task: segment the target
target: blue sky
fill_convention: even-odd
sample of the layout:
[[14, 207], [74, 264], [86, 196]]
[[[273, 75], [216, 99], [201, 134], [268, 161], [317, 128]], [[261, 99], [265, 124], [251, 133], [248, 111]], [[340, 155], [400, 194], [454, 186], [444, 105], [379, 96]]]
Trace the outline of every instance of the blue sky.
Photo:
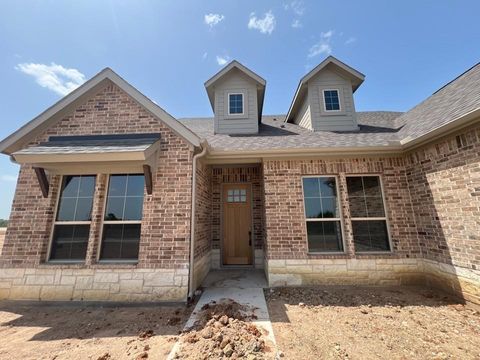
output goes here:
[[[268, 80], [264, 114], [279, 114], [287, 111], [299, 79], [326, 56], [332, 54], [366, 75], [366, 81], [355, 94], [356, 110], [408, 110], [444, 84], [480, 60], [480, 28], [478, 24], [480, 2], [459, 0], [403, 1], [244, 1], [141, 1], [1, 1], [0, 10], [0, 139], [5, 137], [57, 101], [66, 93], [108, 65], [146, 95], [176, 117], [212, 115], [203, 84], [226, 61], [237, 59]], [[0, 218], [7, 218], [10, 211], [18, 168], [5, 156], [0, 156]]]

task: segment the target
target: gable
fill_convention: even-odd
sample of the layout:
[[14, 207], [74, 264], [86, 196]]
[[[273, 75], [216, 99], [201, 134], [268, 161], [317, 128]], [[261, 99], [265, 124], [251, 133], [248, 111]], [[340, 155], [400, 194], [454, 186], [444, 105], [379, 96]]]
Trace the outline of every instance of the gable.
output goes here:
[[[47, 129], [30, 141], [28, 145], [32, 145], [48, 141], [49, 137], [54, 136], [127, 134], [162, 133], [162, 138], [167, 137], [178, 137], [175, 133], [170, 130], [163, 122], [150, 113], [129, 96], [128, 94], [113, 83], [109, 81], [104, 88], [100, 90], [63, 117], [50, 125]], [[184, 139], [179, 137], [181, 142], [186, 146], [190, 144]]]
[[110, 84], [113, 84], [127, 94], [131, 100], [150, 114], [158, 121], [162, 123], [179, 136], [193, 146], [200, 146], [200, 139], [193, 133], [160, 107], [154, 103], [110, 69], [106, 68], [81, 86], [66, 96], [9, 136], [0, 142], [0, 152], [9, 155], [23, 147], [66, 116], [74, 111], [77, 107], [86, 102], [93, 96]]

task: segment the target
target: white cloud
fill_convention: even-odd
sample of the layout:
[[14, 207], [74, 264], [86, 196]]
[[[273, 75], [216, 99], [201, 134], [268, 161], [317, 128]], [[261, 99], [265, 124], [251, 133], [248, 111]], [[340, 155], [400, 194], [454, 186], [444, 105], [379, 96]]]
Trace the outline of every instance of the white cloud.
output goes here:
[[304, 2], [299, 0], [295, 0], [288, 3], [284, 4], [284, 8], [286, 11], [290, 11], [293, 13], [294, 17], [293, 22], [292, 20], [291, 27], [294, 28], [300, 28], [302, 27], [302, 23], [299, 18], [300, 18], [304, 15], [305, 11], [305, 9]]
[[225, 18], [224, 15], [211, 13], [209, 14], [204, 15], [204, 20], [205, 24], [211, 27], [213, 27], [215, 26]]
[[203, 61], [204, 60], [208, 57], [208, 53], [206, 52], [204, 52], [202, 56]]
[[260, 31], [261, 33], [266, 34], [271, 34], [275, 28], [276, 24], [276, 21], [274, 16], [272, 12], [268, 11], [263, 18], [257, 18], [255, 14], [256, 13], [251, 13], [250, 16], [248, 24], [248, 28], [251, 29], [255, 29]]
[[7, 182], [16, 182], [17, 180], [17, 176], [11, 175], [0, 175], [0, 181]]
[[51, 65], [30, 63], [22, 63], [17, 65], [15, 69], [34, 77], [36, 82], [41, 86], [53, 91], [58, 94], [64, 96], [66, 95], [81, 85], [85, 82], [85, 75], [76, 69], [72, 68], [66, 68], [60, 65], [58, 65], [52, 62]]
[[218, 65], [222, 66], [226, 64], [227, 64], [227, 63], [230, 59], [230, 57], [228, 56], [218, 56], [217, 54], [216, 58], [216, 62], [217, 60]]
[[322, 32], [320, 37], [320, 41], [312, 46], [309, 50], [308, 56], [309, 58], [314, 57], [321, 54], [327, 54], [327, 55], [331, 54], [332, 50], [331, 39], [334, 33], [333, 29], [328, 31], [326, 33]]
[[292, 22], [291, 26], [293, 27], [291, 28], [301, 28], [302, 26], [302, 24], [299, 19], [294, 19]]
[[290, 10], [297, 16], [301, 16], [303, 15], [305, 11], [305, 7], [303, 1], [295, 0], [291, 2], [283, 5], [285, 10]]
[[345, 41], [345, 45], [348, 45], [355, 42], [356, 40], [356, 38], [355, 37], [351, 37], [349, 38]]

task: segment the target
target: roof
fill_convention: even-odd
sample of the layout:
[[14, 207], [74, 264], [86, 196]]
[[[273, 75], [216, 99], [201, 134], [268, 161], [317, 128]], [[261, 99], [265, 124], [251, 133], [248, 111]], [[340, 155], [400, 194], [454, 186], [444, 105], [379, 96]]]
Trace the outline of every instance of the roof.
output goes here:
[[400, 129], [396, 127], [395, 120], [403, 113], [395, 112], [373, 111], [375, 112], [357, 112], [357, 118], [360, 130], [350, 132], [328, 131], [320, 131], [314, 132], [295, 124], [282, 122], [286, 115], [277, 115], [263, 116], [258, 134], [240, 135], [214, 134], [213, 118], [184, 118], [178, 120], [201, 137], [208, 141], [211, 151], [244, 151], [286, 149], [342, 148], [363, 147], [384, 147], [391, 146], [393, 142], [398, 143], [397, 136]]
[[234, 69], [237, 69], [255, 82], [257, 83], [258, 109], [258, 116], [260, 122], [263, 107], [266, 84], [266, 80], [261, 77], [257, 74], [236, 60], [233, 60], [208, 80], [204, 83], [211, 106], [213, 111], [215, 111], [214, 105], [215, 99], [215, 93], [214, 88], [216, 83], [219, 81], [231, 71]]
[[480, 63], [477, 64], [444, 86], [422, 102], [404, 114], [396, 120], [398, 125], [404, 125], [399, 134], [399, 138], [405, 143], [418, 139], [436, 130], [451, 124], [457, 120], [471, 116], [480, 116], [478, 112], [480, 109]]
[[111, 135], [98, 135], [76, 136], [53, 136], [49, 138], [49, 141], [40, 143], [39, 145], [26, 148], [13, 153], [14, 157], [17, 155], [50, 154], [69, 154], [88, 153], [144, 151], [160, 139], [160, 134], [153, 133], [147, 134], [133, 134]]
[[351, 80], [353, 93], [355, 92], [365, 79], [365, 75], [332, 56], [328, 56], [327, 58], [300, 79], [300, 80], [293, 99], [285, 119], [286, 122], [290, 122], [301, 104], [304, 97], [307, 91], [307, 82], [328, 66], [336, 68], [335, 70]]
[[155, 152], [158, 147], [160, 136], [157, 132], [147, 134], [98, 135], [74, 136], [51, 136], [47, 142], [43, 142], [38, 145], [22, 149], [11, 154], [15, 160], [20, 163], [31, 163], [35, 164], [44, 163], [74, 163], [80, 161], [108, 161], [112, 162], [119, 161], [142, 161], [147, 159]]
[[96, 92], [104, 86], [110, 81], [124, 91], [143, 107], [167, 126], [178, 135], [194, 146], [200, 146], [200, 139], [192, 132], [180, 123], [172, 116], [144, 95], [109, 68], [106, 68], [75, 90], [70, 93], [22, 127], [0, 142], [0, 152], [9, 155], [18, 150], [47, 128], [70, 112], [76, 107], [87, 100], [92, 93]]
[[[108, 68], [101, 72], [0, 143], [0, 151], [7, 154], [14, 154], [22, 156], [60, 151], [80, 154], [95, 150], [97, 145], [107, 154], [111, 149], [110, 156], [117, 151], [125, 152], [143, 149], [144, 144], [138, 140], [116, 139], [115, 144], [109, 139], [99, 140], [94, 144], [82, 139], [82, 144], [71, 139], [68, 144], [60, 144], [61, 140], [50, 138], [49, 143], [22, 150], [23, 146], [32, 138], [64, 115], [107, 81], [111, 81], [128, 93], [138, 102], [172, 129], [197, 147], [205, 139], [212, 153], [241, 152], [245, 154], [257, 151], [259, 154], [282, 150], [286, 152], [295, 150], [335, 152], [348, 151], [354, 152], [360, 149], [371, 151], [401, 151], [427, 140], [467, 125], [480, 118], [480, 62], [437, 91], [431, 96], [406, 113], [380, 111], [356, 112], [360, 131], [321, 131], [313, 132], [298, 125], [284, 122], [286, 115], [262, 116], [258, 134], [238, 135], [214, 134], [213, 118], [193, 118], [175, 119]], [[207, 82], [215, 81], [225, 70], [228, 66]], [[232, 62], [229, 66], [240, 66], [239, 62]], [[305, 76], [313, 76], [311, 72]]]

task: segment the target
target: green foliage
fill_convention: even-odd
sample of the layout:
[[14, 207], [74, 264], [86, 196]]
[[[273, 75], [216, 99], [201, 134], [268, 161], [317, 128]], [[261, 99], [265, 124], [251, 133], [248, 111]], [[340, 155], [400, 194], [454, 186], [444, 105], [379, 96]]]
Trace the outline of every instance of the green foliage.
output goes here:
[[7, 227], [8, 223], [8, 220], [0, 219], [0, 227]]

